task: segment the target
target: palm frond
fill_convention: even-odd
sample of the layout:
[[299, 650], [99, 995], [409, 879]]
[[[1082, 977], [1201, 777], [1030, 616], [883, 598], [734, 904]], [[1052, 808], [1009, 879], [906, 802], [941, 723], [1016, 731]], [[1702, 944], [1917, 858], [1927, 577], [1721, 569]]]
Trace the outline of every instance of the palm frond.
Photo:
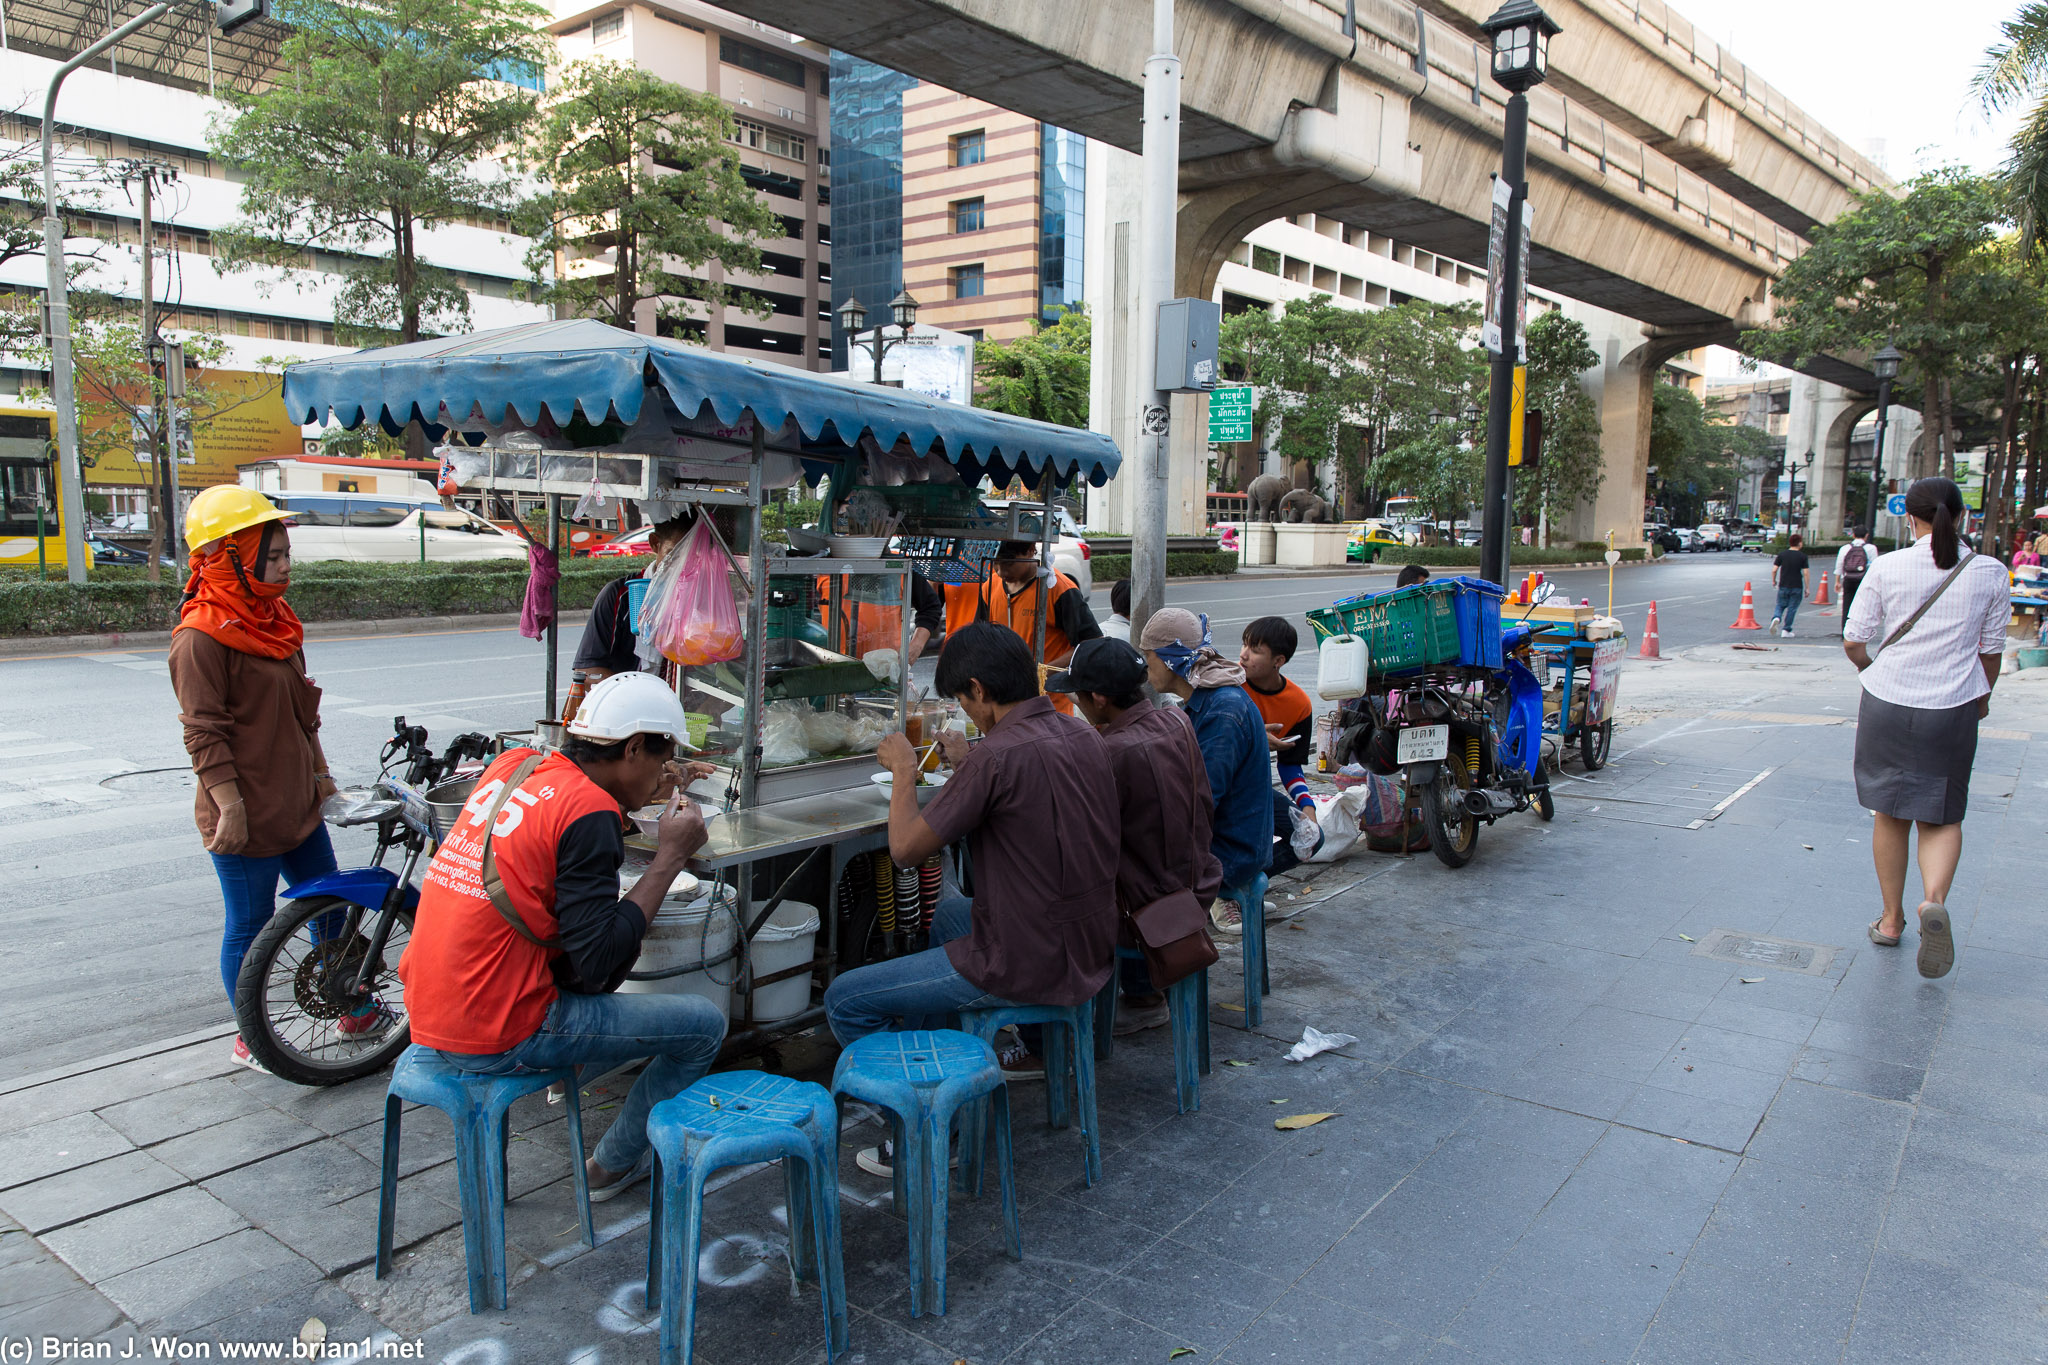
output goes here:
[[1970, 91], [1986, 112], [1999, 112], [2019, 99], [2038, 92], [2048, 80], [2048, 4], [2042, 0], [2027, 0], [2013, 17], [2001, 26], [2002, 40], [1986, 50], [1984, 61], [1971, 81]]

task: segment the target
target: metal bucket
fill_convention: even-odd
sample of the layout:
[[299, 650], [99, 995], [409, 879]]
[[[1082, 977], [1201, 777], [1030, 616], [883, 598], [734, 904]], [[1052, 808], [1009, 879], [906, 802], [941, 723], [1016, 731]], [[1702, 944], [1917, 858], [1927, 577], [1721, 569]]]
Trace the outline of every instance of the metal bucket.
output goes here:
[[539, 743], [549, 748], [559, 749], [566, 740], [566, 724], [560, 721], [543, 719], [535, 721], [534, 734]]
[[461, 817], [464, 806], [473, 792], [478, 780], [477, 774], [440, 783], [426, 791], [426, 800], [435, 816], [438, 833], [444, 838]]

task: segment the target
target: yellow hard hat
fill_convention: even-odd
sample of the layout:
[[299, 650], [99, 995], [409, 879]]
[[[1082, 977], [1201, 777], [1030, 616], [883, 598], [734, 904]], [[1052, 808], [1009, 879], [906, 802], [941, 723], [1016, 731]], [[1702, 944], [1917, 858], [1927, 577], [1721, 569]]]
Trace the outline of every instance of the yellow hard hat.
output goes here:
[[264, 522], [285, 519], [286, 515], [259, 492], [234, 485], [218, 485], [201, 491], [190, 504], [185, 521], [185, 539], [188, 546], [194, 549]]

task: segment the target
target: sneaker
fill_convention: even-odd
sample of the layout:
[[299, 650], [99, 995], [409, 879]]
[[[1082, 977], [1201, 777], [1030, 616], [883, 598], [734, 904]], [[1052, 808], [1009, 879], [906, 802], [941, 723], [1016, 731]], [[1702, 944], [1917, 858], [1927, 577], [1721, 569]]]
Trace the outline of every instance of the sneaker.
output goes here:
[[1782, 623], [1782, 618], [1773, 616], [1769, 628], [1770, 633], [1775, 636], [1781, 633]]
[[647, 1177], [651, 1171], [652, 1153], [651, 1147], [642, 1153], [630, 1169], [603, 1184], [591, 1183], [589, 1189], [589, 1198], [592, 1203], [606, 1202], [618, 1196]]
[[267, 1069], [250, 1051], [241, 1037], [236, 1035], [231, 1055], [231, 1059], [234, 1063], [248, 1068], [262, 1074], [270, 1074]]
[[1782, 631], [1782, 636], [1785, 638], [1791, 638], [1795, 635], [1793, 631], [1789, 626]]
[[1020, 1042], [1001, 1049], [998, 1056], [1006, 1081], [1021, 1081], [1044, 1080], [1044, 1063]]
[[381, 1032], [395, 1019], [395, 1015], [380, 1000], [374, 998], [354, 1012], [335, 1021], [335, 1028], [338, 1033], [352, 1037]]
[[1240, 907], [1236, 901], [1218, 898], [1211, 906], [1210, 917], [1213, 929], [1219, 933], [1234, 937], [1242, 935], [1242, 915]]
[[1115, 1037], [1123, 1037], [1167, 1025], [1170, 1021], [1169, 1005], [1161, 998], [1150, 1003], [1134, 1003], [1128, 999], [1121, 1002], [1113, 1032]]
[[[893, 1179], [895, 1162], [893, 1140], [885, 1139], [877, 1146], [862, 1149], [856, 1153], [855, 1163], [863, 1171], [883, 1179]], [[949, 1166], [955, 1170], [959, 1165], [959, 1156], [956, 1150], [951, 1152]]]

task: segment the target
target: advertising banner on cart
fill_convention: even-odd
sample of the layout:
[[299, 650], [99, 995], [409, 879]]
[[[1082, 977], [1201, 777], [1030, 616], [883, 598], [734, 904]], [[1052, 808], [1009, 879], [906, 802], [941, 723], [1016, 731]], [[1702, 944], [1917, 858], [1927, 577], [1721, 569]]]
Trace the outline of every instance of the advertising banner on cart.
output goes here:
[[[279, 375], [222, 369], [192, 371], [188, 384], [195, 395], [205, 394], [200, 409], [213, 412], [196, 433], [181, 432], [177, 479], [184, 491], [237, 481], [237, 465], [299, 454], [303, 443], [300, 425], [291, 421], [283, 405]], [[145, 485], [150, 482], [144, 428], [126, 413], [89, 415], [84, 418], [81, 443], [87, 485]]]

